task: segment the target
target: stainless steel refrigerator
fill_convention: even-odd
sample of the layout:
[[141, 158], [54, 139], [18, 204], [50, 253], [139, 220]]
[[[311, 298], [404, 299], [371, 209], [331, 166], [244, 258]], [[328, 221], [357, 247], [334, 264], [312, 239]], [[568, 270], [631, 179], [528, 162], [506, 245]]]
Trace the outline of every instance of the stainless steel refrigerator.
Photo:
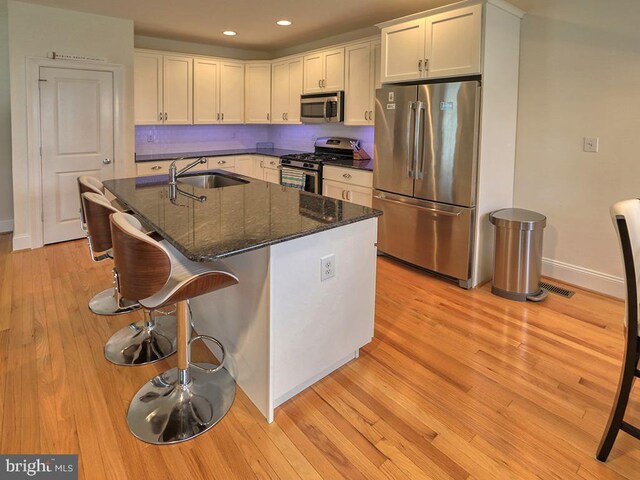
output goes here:
[[474, 238], [478, 136], [480, 86], [478, 81], [390, 86], [377, 90], [374, 145], [374, 186], [373, 207], [385, 213], [379, 220], [378, 250], [391, 256], [458, 280], [462, 288], [470, 285]]

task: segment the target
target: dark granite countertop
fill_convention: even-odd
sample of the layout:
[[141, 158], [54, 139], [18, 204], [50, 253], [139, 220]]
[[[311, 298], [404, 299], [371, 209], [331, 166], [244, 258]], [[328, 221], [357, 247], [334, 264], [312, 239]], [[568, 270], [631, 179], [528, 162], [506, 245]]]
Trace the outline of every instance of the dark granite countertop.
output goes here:
[[135, 155], [135, 162], [141, 162], [167, 160], [175, 160], [181, 158], [213, 157], [220, 156], [245, 155], [249, 154], [279, 157], [289, 154], [307, 153], [303, 151], [273, 148], [265, 149], [252, 148], [248, 149], [237, 149], [206, 151], [194, 151], [179, 153], [165, 153], [142, 155]]
[[[298, 150], [292, 150], [273, 148], [275, 149], [254, 149], [219, 150], [215, 151], [205, 151], [178, 153], [169, 153], [142, 155], [136, 155], [135, 162], [142, 162], [170, 160], [175, 160], [181, 158], [187, 158], [210, 157], [240, 155], [263, 155], [277, 157], [289, 154], [306, 153]], [[373, 170], [373, 159], [367, 160], [358, 160], [351, 159], [329, 162], [325, 162], [325, 165], [331, 165], [349, 168], [371, 171]]]
[[362, 170], [373, 171], [374, 161], [373, 159], [365, 160], [360, 160], [351, 159], [347, 160], [340, 160], [336, 161], [324, 162], [324, 166], [334, 166]]
[[204, 261], [222, 258], [245, 252], [379, 216], [381, 212], [370, 208], [242, 176], [221, 171], [214, 171], [225, 176], [245, 180], [246, 184], [210, 189], [197, 188], [178, 181], [179, 190], [197, 196], [207, 196], [203, 203], [179, 193], [173, 202], [169, 197], [167, 176], [129, 178], [104, 181], [105, 187], [124, 203], [146, 223], [191, 260]]

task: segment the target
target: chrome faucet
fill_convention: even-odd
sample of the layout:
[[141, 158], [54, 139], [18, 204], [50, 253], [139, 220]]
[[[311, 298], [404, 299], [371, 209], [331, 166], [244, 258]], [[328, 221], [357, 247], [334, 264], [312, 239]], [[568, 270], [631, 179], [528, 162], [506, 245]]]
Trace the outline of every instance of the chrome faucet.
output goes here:
[[177, 172], [176, 161], [172, 162], [169, 168], [169, 185], [175, 185], [178, 178], [194, 167], [199, 164], [203, 164], [207, 162], [207, 160], [205, 157], [201, 157], [196, 160], [178, 171]]

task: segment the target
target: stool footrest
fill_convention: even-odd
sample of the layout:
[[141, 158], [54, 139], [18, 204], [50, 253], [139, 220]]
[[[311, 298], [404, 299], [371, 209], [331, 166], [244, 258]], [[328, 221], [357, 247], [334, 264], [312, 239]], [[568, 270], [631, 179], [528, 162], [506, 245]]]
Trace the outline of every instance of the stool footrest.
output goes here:
[[633, 436], [636, 438], [640, 439], [640, 429], [628, 423], [623, 421], [621, 426], [620, 429], [628, 434]]
[[[214, 337], [207, 335], [196, 335], [189, 340], [189, 366], [194, 367], [203, 371], [210, 373], [215, 373], [221, 370], [224, 366], [226, 358], [226, 352], [224, 347], [221, 342]], [[192, 342], [202, 339], [207, 340], [216, 343], [220, 349], [222, 354], [219, 365], [213, 368], [204, 367], [196, 363], [191, 363], [191, 346]]]

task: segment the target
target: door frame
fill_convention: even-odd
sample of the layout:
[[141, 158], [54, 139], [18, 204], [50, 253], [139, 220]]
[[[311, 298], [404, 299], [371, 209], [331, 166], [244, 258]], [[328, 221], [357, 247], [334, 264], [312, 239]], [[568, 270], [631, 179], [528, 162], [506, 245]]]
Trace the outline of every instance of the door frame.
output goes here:
[[39, 84], [40, 67], [79, 70], [104, 71], [113, 73], [114, 118], [114, 151], [113, 160], [115, 177], [123, 175], [126, 170], [124, 155], [124, 65], [92, 62], [84, 62], [27, 57], [26, 62], [27, 102], [27, 157], [29, 182], [28, 187], [28, 207], [31, 236], [29, 245], [19, 246], [17, 248], [38, 248], [44, 246], [42, 170], [42, 158], [40, 153], [41, 141], [40, 96]]

